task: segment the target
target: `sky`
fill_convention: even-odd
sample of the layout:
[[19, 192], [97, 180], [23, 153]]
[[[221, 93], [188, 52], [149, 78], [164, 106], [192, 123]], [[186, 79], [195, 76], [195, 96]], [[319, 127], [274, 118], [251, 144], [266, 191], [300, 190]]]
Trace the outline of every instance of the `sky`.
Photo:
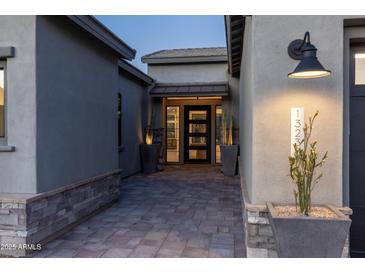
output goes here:
[[224, 16], [130, 16], [115, 16], [110, 15], [106, 16], [96, 16], [100, 21], [116, 34], [125, 42], [137, 51], [136, 58], [131, 62], [145, 73], [147, 71], [146, 64], [141, 63], [141, 57], [147, 54], [164, 49], [203, 47], [213, 47], [226, 46], [224, 23]]

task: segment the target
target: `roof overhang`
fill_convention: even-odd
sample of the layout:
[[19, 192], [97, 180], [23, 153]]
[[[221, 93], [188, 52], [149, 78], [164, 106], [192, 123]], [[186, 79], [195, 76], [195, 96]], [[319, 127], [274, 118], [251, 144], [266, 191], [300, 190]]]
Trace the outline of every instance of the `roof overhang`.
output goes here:
[[229, 87], [227, 82], [206, 82], [204, 83], [157, 83], [150, 91], [150, 95], [153, 97], [173, 97], [198, 96], [202, 97], [207, 96], [229, 96]]
[[119, 68], [127, 72], [138, 79], [144, 82], [148, 85], [151, 85], [154, 81], [155, 80], [131, 64], [124, 60], [119, 60], [118, 63]]
[[350, 18], [345, 18], [344, 21], [344, 27], [356, 27], [365, 26], [365, 18], [362, 16], [358, 16], [360, 17]]
[[92, 35], [100, 41], [118, 53], [120, 57], [129, 60], [135, 59], [136, 50], [132, 48], [128, 45], [121, 39], [111, 31], [109, 29], [93, 16], [79, 15], [67, 15], [67, 17], [74, 23]]
[[229, 73], [234, 77], [239, 77], [241, 68], [242, 56], [243, 45], [245, 22], [245, 16], [239, 15], [226, 15], [225, 18], [226, 37], [227, 43], [228, 61], [229, 69]]
[[141, 59], [143, 63], [152, 64], [166, 64], [193, 63], [212, 63], [223, 62], [227, 62], [227, 57], [226, 55], [223, 55], [219, 56], [203, 56], [191, 57], [193, 56], [187, 57], [167, 57], [163, 58], [143, 57]]

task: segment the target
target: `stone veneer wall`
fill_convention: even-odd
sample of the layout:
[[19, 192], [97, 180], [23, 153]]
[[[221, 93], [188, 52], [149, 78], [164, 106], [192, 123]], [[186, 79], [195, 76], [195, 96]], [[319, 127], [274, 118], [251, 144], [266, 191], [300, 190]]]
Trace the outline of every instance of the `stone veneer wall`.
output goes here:
[[119, 199], [120, 191], [120, 170], [117, 170], [73, 184], [50, 191], [33, 195], [29, 194], [0, 194], [0, 255], [11, 256], [23, 256], [30, 251], [37, 248], [37, 244], [41, 244], [61, 234], [71, 227], [100, 209]]
[[[247, 257], [256, 258], [270, 258], [277, 257], [276, 246], [275, 240], [273, 234], [269, 220], [268, 211], [266, 205], [252, 205], [244, 202], [244, 216], [246, 232], [246, 237]], [[342, 257], [349, 257], [349, 242], [347, 239], [343, 252]], [[340, 208], [339, 210], [346, 215], [351, 215], [352, 213], [351, 209], [347, 208]]]

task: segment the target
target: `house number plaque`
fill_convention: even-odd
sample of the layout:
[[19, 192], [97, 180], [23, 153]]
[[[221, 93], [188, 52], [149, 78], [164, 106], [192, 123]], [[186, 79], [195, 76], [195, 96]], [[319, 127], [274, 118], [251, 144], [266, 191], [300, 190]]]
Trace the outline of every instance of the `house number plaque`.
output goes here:
[[295, 144], [300, 145], [301, 141], [303, 140], [304, 134], [303, 130], [304, 126], [304, 108], [300, 107], [293, 107], [295, 108], [291, 108], [291, 154], [292, 156], [294, 152], [294, 148], [293, 145]]

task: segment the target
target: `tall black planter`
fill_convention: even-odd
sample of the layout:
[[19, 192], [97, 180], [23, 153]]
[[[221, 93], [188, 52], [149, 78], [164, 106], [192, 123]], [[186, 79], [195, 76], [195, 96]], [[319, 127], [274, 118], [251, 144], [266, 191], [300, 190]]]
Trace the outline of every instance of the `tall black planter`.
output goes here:
[[234, 176], [236, 171], [238, 152], [238, 145], [222, 145], [220, 146], [221, 150], [222, 170], [224, 175], [227, 176]]
[[157, 171], [158, 167], [159, 158], [161, 146], [160, 144], [148, 144], [150, 145], [145, 144], [141, 144], [140, 147], [140, 151], [142, 160], [142, 164], [143, 172], [147, 174], [153, 173]]
[[288, 258], [337, 258], [341, 257], [342, 253], [349, 230], [352, 221], [346, 216], [335, 208], [327, 205], [325, 206], [336, 214], [338, 218], [316, 218], [304, 216], [290, 217], [286, 217], [278, 216], [273, 204], [268, 203], [269, 217], [276, 243], [277, 251], [279, 257]]

